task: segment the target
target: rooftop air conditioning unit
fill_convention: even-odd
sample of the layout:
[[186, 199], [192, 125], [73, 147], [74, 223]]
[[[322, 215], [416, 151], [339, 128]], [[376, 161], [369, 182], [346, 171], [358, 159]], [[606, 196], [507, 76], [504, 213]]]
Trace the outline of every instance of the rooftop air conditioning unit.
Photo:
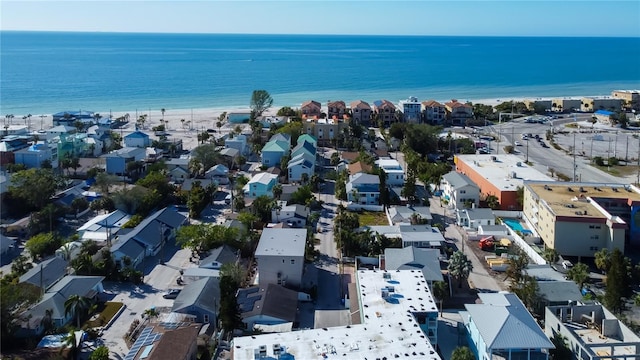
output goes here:
[[281, 355], [282, 349], [280, 345], [280, 344], [273, 344], [273, 352], [275, 356]]

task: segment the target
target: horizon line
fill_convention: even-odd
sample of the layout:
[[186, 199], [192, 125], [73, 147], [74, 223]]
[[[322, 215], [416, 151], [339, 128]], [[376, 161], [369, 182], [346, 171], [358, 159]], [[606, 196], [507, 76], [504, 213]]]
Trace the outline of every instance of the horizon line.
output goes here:
[[640, 39], [640, 36], [586, 35], [491, 35], [479, 35], [475, 34], [467, 35], [457, 34], [453, 35], [439, 34], [342, 34], [320, 33], [250, 33], [230, 32], [226, 33], [222, 32], [167, 32], [161, 31], [157, 32], [147, 31], [111, 31], [67, 30], [43, 30], [5, 29], [0, 29], [0, 33], [6, 32], [37, 33], [67, 33], [100, 34], [131, 34], [160, 35], [240, 35], [263, 36], [328, 36], [345, 37], [349, 36], [366, 37], [468, 37], [509, 38], [617, 38]]

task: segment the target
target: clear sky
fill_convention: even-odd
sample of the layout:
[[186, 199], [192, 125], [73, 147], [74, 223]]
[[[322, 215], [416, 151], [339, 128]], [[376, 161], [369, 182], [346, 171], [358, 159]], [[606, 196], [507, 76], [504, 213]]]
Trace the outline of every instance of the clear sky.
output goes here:
[[612, 1], [579, 1], [575, 0], [537, 1], [506, 0], [500, 1], [458, 1], [454, 0], [442, 1], [417, 0], [413, 1], [309, 1], [305, 0], [291, 1], [171, 1], [149, 0], [110, 1], [0, 0], [0, 30], [135, 32], [306, 34], [438, 35], [521, 36], [625, 36], [640, 37], [640, 0]]

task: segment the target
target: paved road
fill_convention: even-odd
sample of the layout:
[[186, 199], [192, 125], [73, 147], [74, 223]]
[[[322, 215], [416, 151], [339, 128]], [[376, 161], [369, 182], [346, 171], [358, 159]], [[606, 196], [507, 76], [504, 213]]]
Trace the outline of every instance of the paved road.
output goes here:
[[[533, 167], [545, 174], [551, 175], [549, 169], [553, 169], [557, 173], [561, 173], [570, 177], [573, 177], [573, 170], [574, 158], [563, 151], [558, 150], [552, 147], [546, 139], [544, 141], [549, 147], [545, 148], [541, 146], [539, 142], [534, 139], [528, 140], [521, 140], [521, 134], [525, 133], [529, 134], [538, 135], [544, 139], [546, 132], [553, 128], [559, 129], [564, 123], [573, 122], [573, 118], [567, 119], [556, 120], [551, 124], [534, 124], [526, 123], [522, 120], [517, 120], [492, 127], [494, 132], [501, 134], [502, 140], [499, 146], [494, 146], [496, 153], [504, 153], [503, 147], [507, 145], [512, 145], [518, 140], [523, 146], [516, 146], [517, 155], [526, 161], [527, 159], [533, 163]], [[611, 175], [588, 165], [588, 159], [576, 156], [576, 180], [587, 182], [612, 182], [616, 183], [626, 180]], [[563, 135], [556, 135], [556, 137], [563, 137]], [[580, 149], [577, 144], [576, 148]]]

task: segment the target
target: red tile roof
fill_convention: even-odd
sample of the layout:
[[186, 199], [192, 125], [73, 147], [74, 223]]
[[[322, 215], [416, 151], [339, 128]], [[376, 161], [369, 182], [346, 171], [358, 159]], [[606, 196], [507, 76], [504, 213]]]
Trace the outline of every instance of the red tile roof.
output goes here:
[[366, 102], [361, 100], [355, 100], [357, 101], [353, 101], [350, 105], [352, 109], [353, 108], [366, 109], [371, 110], [371, 106]]

